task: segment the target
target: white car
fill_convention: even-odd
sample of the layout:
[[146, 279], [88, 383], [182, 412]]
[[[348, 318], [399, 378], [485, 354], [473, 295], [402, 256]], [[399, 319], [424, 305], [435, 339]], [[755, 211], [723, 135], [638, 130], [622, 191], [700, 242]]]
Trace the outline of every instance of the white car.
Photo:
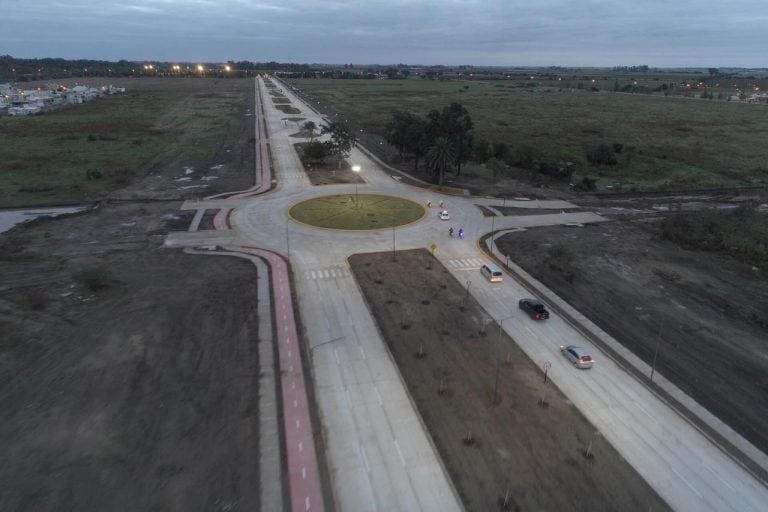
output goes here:
[[587, 369], [593, 367], [594, 361], [584, 348], [572, 345], [567, 346], [561, 346], [560, 349], [565, 357], [578, 368], [583, 369]]
[[443, 210], [439, 212], [439, 219], [442, 220], [450, 220], [450, 216], [447, 210]]

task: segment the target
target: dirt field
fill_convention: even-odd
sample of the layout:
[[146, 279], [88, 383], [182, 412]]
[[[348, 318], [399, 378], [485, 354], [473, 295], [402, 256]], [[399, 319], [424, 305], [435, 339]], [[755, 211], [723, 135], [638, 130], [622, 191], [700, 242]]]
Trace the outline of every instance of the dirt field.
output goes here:
[[502, 502], [507, 497], [507, 510], [607, 511], [626, 510], [668, 510], [667, 506], [617, 453], [603, 441], [595, 444], [592, 459], [583, 454], [595, 430], [570, 402], [550, 383], [544, 384], [542, 373], [505, 334], [502, 340], [498, 405], [492, 404], [499, 327], [492, 323], [483, 331], [484, 312], [471, 296], [467, 297], [463, 286], [425, 250], [398, 252], [394, 262], [391, 253], [360, 254], [350, 257], [350, 265], [423, 419], [468, 510], [486, 511], [503, 509]]
[[[242, 259], [194, 256], [161, 247], [167, 232], [188, 229], [192, 214], [179, 212], [180, 200], [253, 185], [253, 126], [249, 121], [235, 138], [219, 136], [214, 159], [184, 157], [185, 163], [201, 171], [186, 175], [175, 159], [146, 173], [145, 178], [116, 193], [90, 213], [25, 225], [0, 235], [0, 399], [0, 511], [92, 510], [129, 511], [259, 510], [258, 437], [258, 379], [256, 267]], [[96, 273], [96, 284], [107, 286], [91, 293], [72, 276], [84, 268]], [[194, 184], [210, 184], [205, 188], [185, 188], [179, 177], [190, 177]], [[214, 173], [219, 179], [206, 182], [199, 178]]]
[[[503, 236], [497, 241], [503, 252], [650, 364], [658, 346], [657, 370], [764, 451], [768, 450], [768, 288], [765, 270], [755, 270], [726, 256], [685, 250], [660, 238], [654, 224], [645, 220], [626, 219], [582, 228], [546, 227]], [[570, 283], [563, 273], [552, 269], [548, 260], [548, 251], [554, 244], [561, 244], [574, 255], [571, 264], [574, 279]]]

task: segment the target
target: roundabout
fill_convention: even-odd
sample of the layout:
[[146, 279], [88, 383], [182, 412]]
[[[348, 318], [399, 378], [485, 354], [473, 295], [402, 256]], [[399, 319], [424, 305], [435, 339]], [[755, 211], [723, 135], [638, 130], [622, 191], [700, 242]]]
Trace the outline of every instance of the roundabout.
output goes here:
[[373, 194], [337, 194], [310, 199], [296, 204], [289, 209], [288, 214], [295, 221], [305, 225], [327, 229], [351, 231], [363, 231], [402, 226], [418, 221], [425, 216], [425, 209], [416, 202], [406, 199], [387, 195]]

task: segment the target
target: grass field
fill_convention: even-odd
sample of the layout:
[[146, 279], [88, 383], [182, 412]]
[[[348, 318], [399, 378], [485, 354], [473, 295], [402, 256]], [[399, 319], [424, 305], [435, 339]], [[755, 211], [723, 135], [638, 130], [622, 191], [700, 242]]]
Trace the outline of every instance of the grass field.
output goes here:
[[[235, 79], [95, 79], [84, 83], [96, 85], [114, 84], [126, 87], [126, 94], [99, 98], [87, 104], [63, 107], [39, 116], [20, 118], [0, 117], [0, 132], [3, 142], [0, 146], [0, 207], [10, 207], [49, 204], [76, 203], [102, 199], [112, 190], [122, 187], [155, 169], [184, 165], [190, 161], [205, 161], [213, 157], [218, 150], [223, 133], [239, 133], [243, 120], [242, 116], [236, 114], [242, 110], [246, 97], [252, 90], [253, 80]], [[95, 171], [100, 176], [95, 179], [88, 179], [87, 171]]]
[[[423, 116], [431, 109], [441, 109], [456, 100], [467, 108], [474, 122], [476, 138], [492, 143], [504, 142], [514, 150], [526, 146], [532, 147], [537, 161], [556, 164], [569, 161], [578, 163], [582, 173], [600, 178], [601, 183], [624, 188], [682, 188], [768, 184], [768, 105], [673, 96], [619, 93], [552, 86], [527, 87], [515, 81], [434, 81], [412, 78], [407, 80], [339, 80], [299, 79], [290, 81], [312, 102], [328, 115], [351, 121], [364, 131], [382, 135], [394, 109], [403, 109]], [[616, 166], [591, 165], [586, 158], [586, 149], [599, 144], [623, 144]]]
[[290, 209], [289, 214], [294, 220], [306, 224], [328, 229], [349, 230], [371, 230], [403, 225], [413, 222], [424, 216], [425, 212], [424, 208], [413, 202], [405, 199], [381, 195], [352, 193], [348, 194], [327, 196], [309, 200], [297, 204]]

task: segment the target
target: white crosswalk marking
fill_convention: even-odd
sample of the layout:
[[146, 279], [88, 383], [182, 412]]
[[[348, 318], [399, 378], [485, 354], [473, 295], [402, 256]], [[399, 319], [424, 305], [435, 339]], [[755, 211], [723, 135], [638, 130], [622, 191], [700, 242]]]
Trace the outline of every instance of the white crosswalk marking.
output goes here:
[[448, 260], [448, 266], [453, 268], [468, 269], [475, 269], [480, 267], [484, 262], [477, 258], [470, 258], [466, 259], [462, 259]]
[[351, 272], [348, 267], [337, 266], [329, 268], [305, 271], [304, 276], [306, 280], [336, 279], [351, 276]]

